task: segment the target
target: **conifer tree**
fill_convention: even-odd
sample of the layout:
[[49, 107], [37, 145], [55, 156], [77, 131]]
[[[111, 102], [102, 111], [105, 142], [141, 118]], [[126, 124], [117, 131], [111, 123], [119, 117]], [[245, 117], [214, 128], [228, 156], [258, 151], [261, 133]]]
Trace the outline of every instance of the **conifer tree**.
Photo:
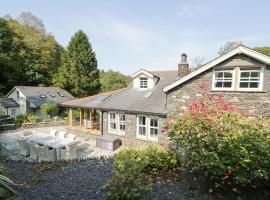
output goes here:
[[66, 89], [76, 96], [80, 97], [84, 96], [93, 95], [100, 91], [99, 71], [97, 68], [97, 62], [95, 52], [94, 52], [86, 34], [83, 31], [79, 30], [72, 38], [67, 48], [62, 55], [61, 60], [61, 65], [56, 76], [54, 80], [55, 85], [59, 86]]

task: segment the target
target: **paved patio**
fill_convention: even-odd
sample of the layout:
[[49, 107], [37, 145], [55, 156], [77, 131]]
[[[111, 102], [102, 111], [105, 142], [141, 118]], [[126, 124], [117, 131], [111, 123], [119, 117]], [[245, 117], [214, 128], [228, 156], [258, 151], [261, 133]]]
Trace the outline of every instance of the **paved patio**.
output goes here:
[[90, 133], [89, 131], [85, 131], [78, 129], [72, 129], [67, 126], [56, 126], [52, 127], [33, 128], [25, 129], [18, 129], [14, 130], [4, 131], [0, 133], [0, 143], [6, 143], [7, 153], [7, 159], [18, 161], [22, 160], [23, 161], [32, 161], [31, 159], [27, 158], [24, 157], [19, 154], [20, 150], [20, 147], [18, 142], [17, 141], [18, 137], [23, 137], [25, 132], [33, 132], [49, 134], [49, 130], [51, 129], [64, 130], [68, 133], [71, 133], [76, 135], [77, 137], [76, 141], [79, 141], [77, 153], [78, 157], [78, 159], [83, 160], [81, 159], [95, 158], [108, 157], [106, 158], [112, 157], [115, 153], [119, 151], [120, 148], [114, 152], [99, 148], [96, 147], [96, 144], [95, 135]]

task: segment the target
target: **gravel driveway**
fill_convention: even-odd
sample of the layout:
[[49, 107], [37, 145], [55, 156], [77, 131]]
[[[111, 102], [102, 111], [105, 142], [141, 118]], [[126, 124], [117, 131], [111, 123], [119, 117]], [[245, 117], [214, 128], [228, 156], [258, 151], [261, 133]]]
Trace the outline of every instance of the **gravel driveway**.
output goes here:
[[[38, 168], [36, 164], [11, 161], [6, 161], [4, 164], [11, 174], [12, 179], [19, 183], [21, 186], [17, 189], [18, 195], [10, 199], [24, 200], [76, 200], [107, 199], [103, 187], [111, 176], [113, 167], [113, 159], [91, 159], [77, 163], [61, 163], [51, 170], [42, 170], [44, 166], [40, 164]], [[258, 199], [256, 200], [270, 199], [270, 193], [268, 189], [258, 190], [256, 189], [243, 191], [239, 193], [235, 193], [231, 191], [223, 192], [222, 194], [210, 195], [202, 188], [204, 184], [193, 183], [190, 179], [192, 179], [189, 174], [188, 176], [183, 176], [180, 181], [165, 180], [161, 181], [156, 181], [153, 186], [153, 196], [160, 200], [169, 200], [173, 199], [178, 200], [210, 200], [218, 199], [229, 200], [234, 199], [241, 200]]]

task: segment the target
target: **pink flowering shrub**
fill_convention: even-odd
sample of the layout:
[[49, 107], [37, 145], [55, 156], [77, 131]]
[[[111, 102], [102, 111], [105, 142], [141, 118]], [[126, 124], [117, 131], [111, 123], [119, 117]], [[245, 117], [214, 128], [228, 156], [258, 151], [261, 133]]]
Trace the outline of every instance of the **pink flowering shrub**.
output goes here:
[[270, 135], [269, 130], [262, 119], [252, 119], [233, 105], [228, 104], [224, 102], [222, 94], [207, 94], [206, 90], [202, 90], [200, 99], [192, 101], [188, 106], [188, 111], [177, 117], [169, 117], [165, 123], [164, 130], [169, 136], [172, 143], [171, 149], [176, 151], [180, 158], [184, 167], [200, 173], [205, 176], [210, 178], [219, 185], [226, 183], [243, 184], [249, 184], [258, 181], [267, 181], [270, 177]]

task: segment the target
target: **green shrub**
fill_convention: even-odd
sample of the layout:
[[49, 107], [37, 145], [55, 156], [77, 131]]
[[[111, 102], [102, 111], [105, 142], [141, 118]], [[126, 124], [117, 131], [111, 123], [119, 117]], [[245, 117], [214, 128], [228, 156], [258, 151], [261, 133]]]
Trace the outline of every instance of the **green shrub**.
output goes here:
[[20, 115], [16, 116], [15, 123], [15, 127], [17, 127], [17, 128], [22, 126], [23, 123], [32, 122], [36, 122], [38, 120], [38, 116], [34, 114], [30, 113], [28, 114]]
[[141, 199], [147, 196], [149, 200], [149, 193], [152, 189], [152, 182], [151, 177], [147, 174], [154, 172], [167, 172], [176, 168], [177, 166], [177, 160], [175, 155], [168, 151], [157, 145], [153, 145], [142, 148], [132, 149], [125, 149], [121, 151], [115, 156], [114, 163], [114, 171], [113, 175], [111, 179], [108, 183], [106, 187], [108, 195], [111, 199]]
[[160, 172], [164, 171], [164, 172], [175, 169], [177, 166], [177, 161], [176, 156], [172, 153], [157, 145], [153, 145], [142, 148], [134, 149], [125, 149], [121, 151], [115, 156], [114, 165], [114, 169], [116, 172], [123, 173], [127, 171], [134, 173], [143, 173], [156, 172]]
[[210, 95], [202, 92], [202, 97], [198, 101], [194, 101], [188, 105], [189, 110], [181, 115], [181, 117], [175, 117], [168, 119], [165, 127], [173, 143], [172, 148], [181, 158], [181, 162], [186, 169], [191, 169], [200, 173], [206, 177], [209, 178], [219, 185], [227, 183], [240, 184], [256, 184], [256, 181], [268, 181], [270, 177], [270, 134], [269, 130], [262, 119], [251, 118], [241, 112], [236, 108], [231, 105], [227, 104], [223, 101], [222, 95]]
[[136, 174], [124, 173], [120, 174], [116, 172], [108, 182], [106, 186], [107, 194], [110, 199], [117, 200], [132, 200], [149, 199], [149, 194], [152, 190], [152, 182], [151, 177], [145, 174]]
[[0, 198], [3, 198], [4, 199], [9, 197], [16, 192], [15, 191], [13, 188], [14, 184], [15, 186], [14, 182], [5, 175], [4, 167], [0, 166]]
[[50, 117], [50, 118], [55, 116], [59, 114], [59, 107], [56, 103], [49, 101], [41, 105], [40, 111], [44, 113]]

